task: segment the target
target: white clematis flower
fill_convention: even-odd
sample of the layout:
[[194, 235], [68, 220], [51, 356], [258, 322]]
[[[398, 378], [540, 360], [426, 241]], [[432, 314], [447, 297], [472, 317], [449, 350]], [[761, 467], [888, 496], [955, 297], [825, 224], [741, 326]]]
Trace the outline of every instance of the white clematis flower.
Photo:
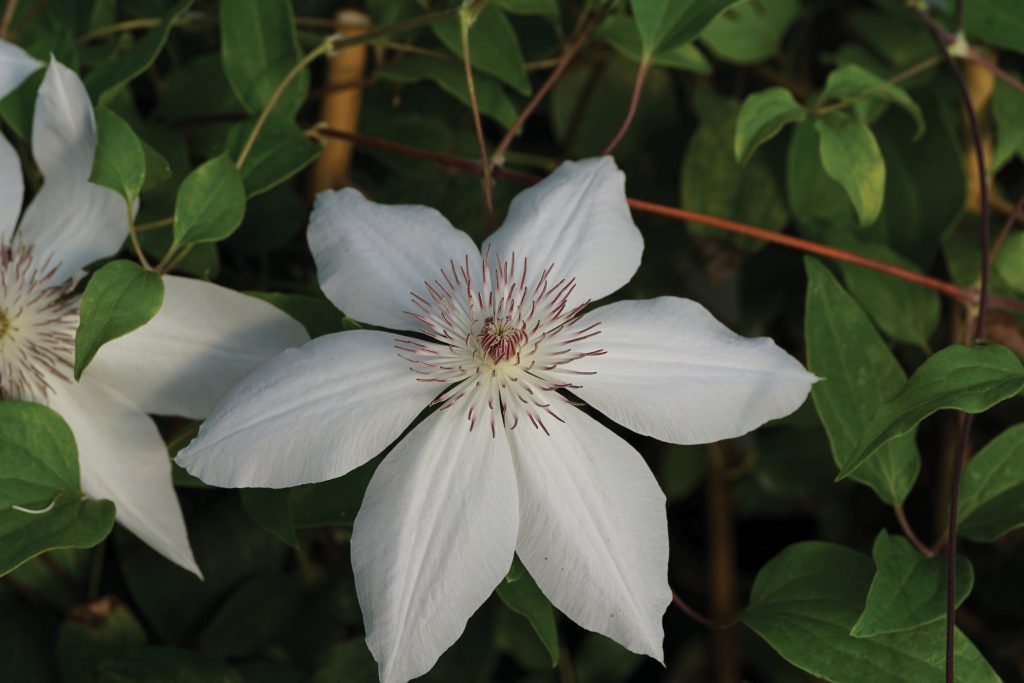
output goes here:
[[667, 581], [668, 539], [664, 496], [643, 459], [630, 445], [575, 406], [567, 394], [573, 394], [628, 428], [672, 443], [701, 443], [739, 436], [802, 405], [815, 378], [769, 339], [746, 339], [732, 333], [695, 302], [672, 297], [614, 303], [583, 314], [586, 305], [621, 288], [637, 270], [644, 244], [627, 208], [623, 175], [609, 157], [564, 163], [553, 175], [514, 199], [504, 225], [480, 249], [430, 207], [377, 205], [351, 189], [319, 194], [308, 232], [323, 291], [336, 305], [360, 321], [413, 333], [400, 336], [377, 331], [341, 332], [286, 352], [244, 380], [226, 398], [177, 461], [204, 481], [221, 486], [283, 487], [335, 478], [368, 461], [388, 446], [429, 406], [437, 406], [385, 458], [371, 480], [352, 535], [352, 561], [370, 649], [379, 663], [381, 681], [407, 681], [428, 671], [508, 571], [515, 552], [552, 603], [579, 625], [610, 637], [632, 650], [662, 660], [662, 616], [672, 596]]
[[[114, 501], [118, 521], [166, 558], [199, 576], [171, 479], [171, 462], [164, 442], [147, 412], [205, 418], [219, 399], [246, 374], [282, 350], [309, 340], [302, 326], [269, 304], [209, 283], [166, 275], [164, 302], [158, 314], [143, 327], [102, 347], [78, 383], [73, 380], [74, 343], [79, 321], [79, 298], [72, 293], [85, 265], [118, 252], [129, 233], [124, 199], [109, 189], [89, 183], [96, 143], [94, 113], [83, 83], [73, 71], [51, 59], [37, 97], [32, 128], [32, 152], [45, 181], [19, 221], [24, 189], [19, 157], [8, 141], [0, 135], [0, 399], [17, 399], [44, 403], [60, 414], [70, 426], [78, 448], [82, 488], [87, 496]], [[0, 40], [0, 99], [43, 65], [15, 45]]]

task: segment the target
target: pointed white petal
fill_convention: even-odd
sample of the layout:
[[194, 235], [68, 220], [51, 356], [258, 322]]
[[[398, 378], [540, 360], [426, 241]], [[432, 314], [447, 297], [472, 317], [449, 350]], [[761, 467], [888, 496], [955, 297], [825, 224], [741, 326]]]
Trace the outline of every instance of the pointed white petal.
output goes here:
[[394, 448], [374, 474], [353, 527], [352, 557], [357, 593], [366, 627], [367, 643], [379, 665], [381, 683], [402, 683], [428, 672], [440, 655], [458, 639], [471, 615], [481, 606], [511, 566], [518, 527], [516, 483], [508, 445], [503, 429], [492, 437], [490, 430], [469, 431], [466, 422], [450, 411], [433, 413]]
[[18, 154], [8, 141], [0, 133], [0, 242], [9, 241], [17, 224], [23, 200], [24, 188], [20, 160]]
[[330, 300], [348, 315], [360, 321], [393, 329], [417, 330], [419, 326], [415, 319], [402, 312], [412, 309], [411, 293], [424, 294], [424, 282], [442, 278], [442, 269], [465, 265], [467, 256], [474, 275], [480, 272], [479, 250], [468, 235], [454, 228], [439, 212], [426, 206], [406, 205], [382, 205], [368, 200], [355, 190], [348, 188], [337, 191], [324, 191], [317, 196], [308, 231], [308, 242], [316, 263], [321, 288]]
[[392, 336], [383, 332], [359, 330], [320, 337], [299, 348], [287, 350], [242, 380], [225, 398], [201, 427], [197, 438], [177, 456], [177, 462], [205, 482], [216, 486], [281, 488], [339, 477], [376, 456], [395, 440], [441, 389], [436, 383], [421, 382], [396, 353]]
[[202, 419], [211, 414], [216, 404], [243, 378], [285, 349], [300, 346], [310, 340], [301, 324], [271, 304], [212, 283], [167, 275], [164, 279], [164, 302], [155, 317], [139, 329], [104, 344], [84, 374], [118, 390], [146, 413]]
[[96, 144], [96, 129], [92, 106], [84, 86], [77, 74], [52, 58], [37, 97], [33, 122], [32, 137], [33, 154], [44, 176], [43, 185], [28, 207], [18, 233], [26, 243], [35, 245], [41, 254], [51, 253], [59, 267], [53, 279], [60, 282], [93, 261], [113, 254], [120, 248], [128, 234], [127, 208], [124, 199], [110, 189], [89, 183]]
[[116, 520], [170, 561], [201, 577], [190, 546], [182, 513], [172, 484], [170, 459], [163, 441], [152, 420], [121, 397], [103, 386], [84, 380], [79, 383], [59, 383], [51, 397], [50, 406], [64, 418], [74, 434], [78, 449], [83, 492], [92, 498], [111, 500], [116, 504]]
[[816, 377], [804, 369], [802, 364], [768, 338], [746, 338], [733, 333], [696, 302], [673, 296], [641, 301], [620, 301], [587, 313], [578, 324], [581, 328], [600, 321], [600, 334], [578, 345], [577, 352], [602, 348], [608, 353], [572, 362], [571, 369], [597, 373], [572, 379], [584, 387], [573, 392], [615, 421], [636, 432], [671, 443], [684, 444], [708, 443], [742, 435], [767, 422], [790, 414], [804, 402]]
[[0, 99], [4, 98], [22, 83], [24, 79], [43, 66], [42, 62], [32, 57], [20, 46], [4, 40], [0, 40]]
[[662, 661], [663, 635], [662, 618], [672, 596], [667, 581], [668, 542], [665, 498], [643, 458], [626, 442], [578, 409], [567, 407], [557, 412], [566, 422], [544, 421], [551, 435], [524, 423], [509, 432], [519, 483], [520, 529], [516, 552], [551, 603], [584, 628], [604, 634], [633, 651]]
[[96, 126], [91, 101], [83, 83], [75, 72], [52, 57], [38, 93], [33, 119], [32, 136], [33, 155], [44, 177], [49, 181], [59, 177], [73, 178], [82, 182], [87, 181], [91, 174], [97, 138]]
[[632, 219], [626, 200], [624, 175], [617, 167], [611, 156], [564, 162], [551, 175], [514, 198], [502, 227], [484, 242], [483, 252], [509, 259], [513, 251], [520, 262], [525, 257], [534, 276], [553, 264], [553, 281], [576, 277], [577, 287], [572, 301], [597, 300], [619, 289], [629, 281], [639, 266], [643, 247], [643, 239]]

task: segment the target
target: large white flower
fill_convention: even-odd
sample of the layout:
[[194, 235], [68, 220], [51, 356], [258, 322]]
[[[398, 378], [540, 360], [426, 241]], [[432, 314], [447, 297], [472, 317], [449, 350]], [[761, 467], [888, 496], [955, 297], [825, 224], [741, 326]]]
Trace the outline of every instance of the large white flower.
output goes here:
[[507, 572], [515, 551], [551, 602], [581, 626], [608, 635], [633, 651], [662, 659], [662, 616], [672, 596], [667, 583], [668, 538], [664, 497], [643, 459], [629, 444], [575, 406], [570, 393], [636, 432], [674, 443], [698, 443], [736, 437], [798, 408], [815, 378], [769, 339], [748, 340], [730, 332], [697, 303], [675, 297], [619, 302], [582, 313], [588, 303], [620, 289], [638, 268], [644, 243], [627, 209], [623, 175], [608, 157], [563, 164], [553, 175], [514, 199], [504, 225], [480, 249], [430, 207], [377, 205], [351, 189], [319, 194], [308, 236], [324, 293], [350, 316], [374, 325], [411, 332], [352, 331], [323, 337], [280, 356], [239, 383], [177, 460], [205, 482], [227, 486], [284, 487], [338, 477], [369, 460], [393, 442], [429, 406], [437, 406], [385, 458], [370, 482], [352, 537], [352, 561], [370, 649], [378, 661], [382, 681], [405, 681], [428, 671]]
[[[76, 73], [52, 59], [37, 96], [32, 129], [32, 152], [45, 181], [19, 221], [24, 189], [19, 157], [8, 141], [0, 135], [0, 399], [21, 399], [46, 404], [62, 415], [72, 430], [78, 449], [83, 492], [92, 497], [113, 500], [118, 521], [171, 561], [199, 575], [188, 540], [183, 517], [171, 482], [171, 461], [157, 428], [146, 412], [202, 419], [239, 379], [283, 349], [309, 341], [301, 325], [268, 304], [210, 283], [165, 275], [165, 298], [159, 313], [143, 327], [102, 347], [78, 383], [72, 377], [79, 300], [72, 292], [84, 266], [118, 251], [129, 233], [124, 199], [109, 189], [89, 183], [96, 143], [94, 114], [86, 90]], [[0, 41], [0, 99], [43, 65], [11, 43]]]

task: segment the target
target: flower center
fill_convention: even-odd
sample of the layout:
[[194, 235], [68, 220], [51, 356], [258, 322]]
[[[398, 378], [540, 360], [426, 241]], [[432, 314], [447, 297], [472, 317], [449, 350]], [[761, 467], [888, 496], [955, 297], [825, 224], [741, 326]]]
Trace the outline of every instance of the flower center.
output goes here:
[[0, 399], [16, 399], [44, 402], [55, 381], [70, 381], [74, 355], [74, 340], [78, 322], [77, 299], [69, 296], [74, 284], [70, 281], [54, 285], [49, 281], [56, 269], [50, 266], [50, 259], [37, 260], [32, 248], [17, 242], [12, 244], [0, 244]]
[[552, 280], [553, 264], [541, 272], [530, 286], [526, 260], [518, 265], [515, 253], [507, 260], [486, 255], [477, 277], [471, 272], [468, 256], [460, 267], [453, 260], [433, 282], [425, 282], [422, 294], [412, 293], [413, 311], [406, 311], [420, 323], [420, 332], [430, 340], [398, 339], [395, 347], [421, 381], [450, 385], [433, 403], [446, 410], [459, 406], [465, 413], [471, 431], [481, 419], [488, 421], [493, 435], [500, 420], [507, 429], [514, 429], [522, 419], [547, 433], [546, 418], [562, 421], [555, 406], [572, 402], [558, 390], [580, 388], [570, 380], [593, 373], [571, 369], [572, 361], [588, 356], [605, 354], [604, 350], [580, 351], [573, 345], [599, 334], [598, 323], [581, 328], [579, 315], [590, 301], [569, 307], [569, 300], [575, 288], [575, 279]]

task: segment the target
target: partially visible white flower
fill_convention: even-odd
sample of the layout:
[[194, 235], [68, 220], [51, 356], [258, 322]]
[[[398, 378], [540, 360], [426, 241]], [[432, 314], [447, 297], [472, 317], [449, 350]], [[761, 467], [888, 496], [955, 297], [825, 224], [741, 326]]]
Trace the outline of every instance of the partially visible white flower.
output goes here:
[[[171, 463], [163, 440], [147, 412], [200, 419], [208, 415], [217, 401], [242, 377], [283, 349], [309, 341], [302, 326], [269, 304], [209, 283], [166, 275], [164, 302], [158, 314], [143, 327], [102, 347], [77, 384], [72, 375], [79, 300], [72, 293], [84, 265], [118, 252], [129, 233], [124, 199], [109, 189], [89, 183], [96, 143], [96, 127], [91, 103], [78, 75], [52, 59], [37, 96], [32, 129], [32, 151], [45, 181], [18, 222], [24, 191], [18, 154], [0, 135], [0, 399], [29, 400], [49, 405], [68, 422], [77, 443], [83, 491], [91, 497], [114, 501], [118, 521], [171, 561], [199, 576], [171, 479]], [[18, 47], [0, 40], [0, 99], [43, 65]]]
[[348, 315], [374, 325], [411, 332], [398, 336], [374, 330], [328, 335], [280, 356], [239, 383], [177, 461], [209, 484], [282, 487], [340, 477], [386, 449], [428, 406], [437, 406], [385, 457], [370, 483], [352, 535], [352, 563], [370, 648], [386, 683], [407, 681], [428, 671], [509, 569], [515, 551], [550, 601], [579, 625], [610, 637], [632, 650], [662, 660], [662, 616], [672, 596], [667, 581], [668, 544], [665, 499], [644, 460], [629, 444], [574, 405], [571, 393], [635, 432], [678, 444], [701, 443], [736, 437], [801, 406], [815, 378], [769, 339], [745, 339], [728, 330], [697, 303], [674, 297], [612, 303], [583, 314], [584, 307], [624, 286], [639, 266], [643, 241], [628, 211], [622, 171], [608, 157], [564, 164], [549, 177], [514, 199], [504, 225], [479, 249], [437, 211], [423, 206], [379, 206], [350, 189], [318, 195], [308, 234], [323, 292]]

